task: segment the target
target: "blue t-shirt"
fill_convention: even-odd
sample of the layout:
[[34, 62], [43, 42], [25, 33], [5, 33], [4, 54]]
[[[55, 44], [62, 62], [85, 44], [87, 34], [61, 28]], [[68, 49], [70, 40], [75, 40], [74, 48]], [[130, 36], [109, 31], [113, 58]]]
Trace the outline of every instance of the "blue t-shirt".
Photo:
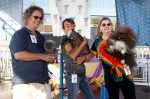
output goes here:
[[42, 60], [28, 61], [17, 60], [14, 58], [14, 54], [21, 51], [25, 51], [33, 53], [42, 53], [44, 52], [44, 48], [43, 48], [45, 40], [44, 36], [43, 36], [37, 31], [36, 30], [37, 36], [38, 38], [37, 43], [32, 43], [31, 36], [30, 38], [31, 32], [31, 31], [25, 27], [24, 27], [19, 30], [15, 32], [15, 33], [12, 37], [9, 47], [11, 52], [12, 59], [13, 75], [12, 83], [13, 85], [18, 84], [38, 83], [43, 83], [41, 84], [48, 83], [49, 78], [48, 75], [48, 69], [47, 64], [46, 62]]

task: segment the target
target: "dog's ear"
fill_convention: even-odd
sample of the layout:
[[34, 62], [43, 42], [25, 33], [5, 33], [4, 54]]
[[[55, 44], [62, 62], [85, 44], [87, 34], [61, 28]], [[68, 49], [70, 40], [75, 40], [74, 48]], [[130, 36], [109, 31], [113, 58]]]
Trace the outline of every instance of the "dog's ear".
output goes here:
[[111, 39], [117, 40], [118, 36], [117, 38], [117, 31], [113, 31], [110, 36], [110, 40]]

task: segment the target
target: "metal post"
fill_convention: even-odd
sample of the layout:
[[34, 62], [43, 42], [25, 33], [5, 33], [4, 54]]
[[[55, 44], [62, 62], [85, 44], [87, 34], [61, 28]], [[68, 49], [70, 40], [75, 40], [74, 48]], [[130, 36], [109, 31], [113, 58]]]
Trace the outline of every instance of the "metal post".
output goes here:
[[60, 99], [63, 99], [63, 58], [60, 52]]
[[101, 85], [101, 99], [106, 99], [106, 88]]
[[104, 99], [106, 99], [106, 88], [104, 86], [103, 88], [104, 94], [103, 92], [104, 96]]
[[103, 99], [103, 86], [101, 84], [101, 98], [99, 99]]

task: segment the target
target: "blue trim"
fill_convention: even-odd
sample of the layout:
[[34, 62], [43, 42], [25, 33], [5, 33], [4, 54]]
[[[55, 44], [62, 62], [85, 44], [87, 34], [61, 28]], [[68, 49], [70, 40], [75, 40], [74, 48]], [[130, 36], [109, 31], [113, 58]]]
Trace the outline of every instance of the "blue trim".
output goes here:
[[63, 58], [61, 53], [60, 55], [60, 99], [63, 99], [63, 88], [62, 90], [63, 86]]

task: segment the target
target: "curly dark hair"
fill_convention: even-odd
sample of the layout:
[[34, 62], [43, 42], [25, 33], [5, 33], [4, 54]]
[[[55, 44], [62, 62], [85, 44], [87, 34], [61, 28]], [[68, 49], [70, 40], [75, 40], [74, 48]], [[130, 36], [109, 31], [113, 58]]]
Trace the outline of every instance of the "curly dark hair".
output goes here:
[[[44, 12], [42, 8], [38, 6], [32, 5], [31, 6], [27, 8], [24, 12], [22, 16], [22, 26], [27, 26], [28, 22], [28, 20], [32, 15], [35, 10], [37, 10], [41, 12], [43, 18], [44, 18]], [[43, 24], [43, 19], [42, 21]]]

